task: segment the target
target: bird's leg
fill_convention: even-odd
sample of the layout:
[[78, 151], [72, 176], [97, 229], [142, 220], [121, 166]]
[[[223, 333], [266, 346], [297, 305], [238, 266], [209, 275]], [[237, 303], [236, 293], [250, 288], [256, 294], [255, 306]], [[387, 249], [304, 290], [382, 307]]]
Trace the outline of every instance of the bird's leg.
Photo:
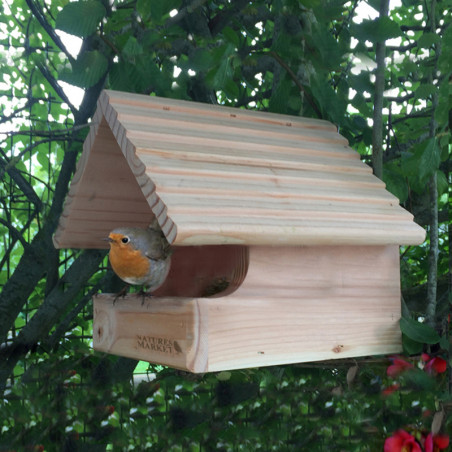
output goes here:
[[137, 294], [138, 295], [142, 297], [142, 298], [141, 306], [143, 306], [146, 298], [152, 298], [153, 296], [154, 295], [150, 292], [146, 292], [145, 288], [142, 286]]
[[113, 301], [113, 304], [114, 306], [118, 298], [122, 297], [123, 298], [125, 297], [127, 293], [130, 286], [128, 285], [126, 285], [117, 293]]

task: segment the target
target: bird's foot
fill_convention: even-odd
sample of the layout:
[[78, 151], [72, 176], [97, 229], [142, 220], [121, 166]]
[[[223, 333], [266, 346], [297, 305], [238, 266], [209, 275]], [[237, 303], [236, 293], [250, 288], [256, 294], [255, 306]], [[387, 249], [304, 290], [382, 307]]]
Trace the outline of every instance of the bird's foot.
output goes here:
[[113, 301], [113, 305], [115, 305], [115, 304], [118, 299], [119, 298], [123, 298], [127, 295], [129, 287], [130, 286], [124, 286], [116, 295]]
[[141, 296], [142, 298], [141, 306], [143, 306], [145, 302], [146, 298], [152, 298], [153, 296], [154, 295], [150, 292], [146, 292], [142, 287], [139, 292], [138, 291], [137, 296]]

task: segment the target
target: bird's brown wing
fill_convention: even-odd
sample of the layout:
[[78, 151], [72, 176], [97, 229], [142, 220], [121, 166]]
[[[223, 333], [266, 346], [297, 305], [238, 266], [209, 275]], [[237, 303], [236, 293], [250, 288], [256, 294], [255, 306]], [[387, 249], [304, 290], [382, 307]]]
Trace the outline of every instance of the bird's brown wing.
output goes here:
[[163, 233], [161, 230], [150, 229], [151, 233], [148, 237], [147, 241], [146, 252], [145, 254], [148, 258], [156, 260], [165, 259], [169, 256], [170, 252], [170, 246]]

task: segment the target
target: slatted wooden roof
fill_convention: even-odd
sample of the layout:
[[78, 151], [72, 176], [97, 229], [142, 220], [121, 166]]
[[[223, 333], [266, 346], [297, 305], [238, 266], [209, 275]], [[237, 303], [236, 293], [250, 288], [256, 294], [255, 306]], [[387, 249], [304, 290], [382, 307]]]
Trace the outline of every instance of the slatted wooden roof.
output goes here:
[[60, 248], [103, 248], [106, 244], [100, 240], [117, 226], [131, 225], [145, 227], [156, 217], [169, 241], [176, 245], [227, 244], [292, 245], [347, 244], [420, 244], [424, 239], [424, 230], [413, 222], [413, 216], [398, 205], [398, 201], [372, 173], [331, 123], [325, 121], [111, 91], [104, 91], [100, 97], [97, 110], [78, 165], [54, 239], [55, 245]]

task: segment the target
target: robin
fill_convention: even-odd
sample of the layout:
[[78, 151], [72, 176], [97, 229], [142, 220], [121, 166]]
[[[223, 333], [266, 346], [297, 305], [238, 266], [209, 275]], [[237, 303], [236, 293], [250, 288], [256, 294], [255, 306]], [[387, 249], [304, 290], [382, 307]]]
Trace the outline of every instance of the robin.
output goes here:
[[109, 260], [116, 275], [128, 284], [145, 286], [150, 293], [163, 284], [169, 272], [171, 260], [171, 251], [170, 246], [163, 233], [158, 226], [154, 224], [147, 229], [136, 228], [132, 227], [123, 227], [117, 228], [111, 231], [107, 239], [110, 245]]

